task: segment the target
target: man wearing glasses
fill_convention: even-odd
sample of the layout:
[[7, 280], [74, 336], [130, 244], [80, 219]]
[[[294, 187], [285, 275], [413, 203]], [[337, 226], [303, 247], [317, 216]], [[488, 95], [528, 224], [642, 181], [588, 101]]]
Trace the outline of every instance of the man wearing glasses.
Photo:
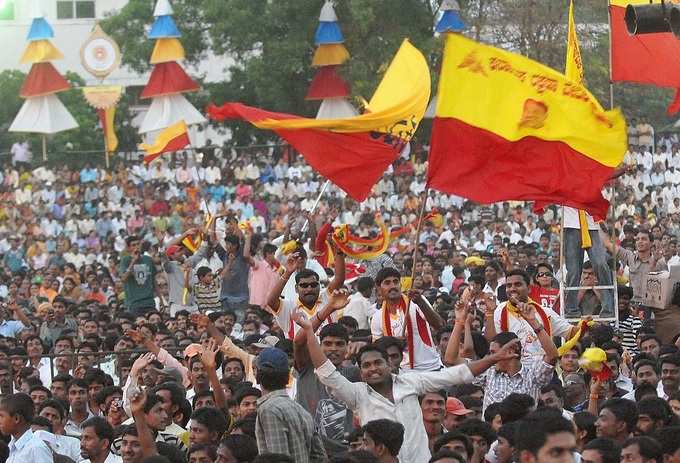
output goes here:
[[[304, 268], [305, 258], [298, 252], [293, 253], [286, 263], [285, 272], [270, 293], [268, 300], [268, 307], [275, 317], [278, 324], [288, 339], [294, 339], [299, 326], [293, 322], [291, 315], [298, 311], [305, 315], [307, 319], [318, 317], [318, 313], [328, 304], [329, 295], [343, 286], [345, 278], [345, 263], [344, 254], [335, 248], [334, 277], [325, 290], [321, 291], [319, 275], [313, 270]], [[283, 289], [293, 273], [295, 273], [295, 286], [297, 297], [293, 299], [280, 299]], [[331, 315], [330, 320], [322, 320], [321, 328], [326, 322], [337, 322], [342, 316], [342, 311], [336, 311]]]

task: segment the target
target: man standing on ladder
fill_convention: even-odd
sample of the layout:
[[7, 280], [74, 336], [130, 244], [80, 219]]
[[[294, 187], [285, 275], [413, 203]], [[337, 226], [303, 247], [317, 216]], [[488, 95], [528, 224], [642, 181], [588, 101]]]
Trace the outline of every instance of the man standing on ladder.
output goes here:
[[[576, 288], [581, 286], [581, 279], [584, 256], [584, 251], [587, 253], [598, 281], [598, 286], [607, 286], [613, 288], [612, 272], [608, 264], [606, 251], [598, 233], [599, 227], [590, 214], [584, 211], [566, 206], [563, 209], [563, 226], [564, 260], [567, 269], [566, 282], [566, 288]], [[578, 289], [565, 290], [565, 306], [564, 317], [570, 319], [581, 318], [581, 311], [578, 306], [577, 295]], [[600, 318], [614, 318], [614, 302], [613, 289], [602, 289]]]

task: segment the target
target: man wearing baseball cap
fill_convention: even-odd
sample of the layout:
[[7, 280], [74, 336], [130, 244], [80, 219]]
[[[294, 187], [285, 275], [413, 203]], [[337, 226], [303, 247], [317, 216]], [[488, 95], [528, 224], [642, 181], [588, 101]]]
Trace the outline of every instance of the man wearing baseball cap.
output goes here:
[[446, 403], [446, 412], [444, 420], [442, 424], [449, 431], [454, 431], [462, 422], [466, 420], [469, 415], [474, 413], [474, 411], [467, 409], [463, 403], [458, 399], [454, 397], [448, 397]]
[[289, 397], [285, 389], [289, 379], [289, 365], [288, 358], [285, 352], [275, 347], [268, 347], [261, 351], [254, 362], [257, 370], [256, 379], [262, 390], [263, 395], [257, 402], [256, 436], [259, 453], [276, 453], [288, 455], [297, 463], [308, 463], [325, 460], [325, 452], [321, 439], [315, 430], [313, 418], [304, 408]]

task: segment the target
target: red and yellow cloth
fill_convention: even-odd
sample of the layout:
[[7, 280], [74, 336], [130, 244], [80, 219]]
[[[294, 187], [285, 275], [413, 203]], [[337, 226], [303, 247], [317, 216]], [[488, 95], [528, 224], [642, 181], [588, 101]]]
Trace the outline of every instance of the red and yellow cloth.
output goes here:
[[529, 200], [566, 205], [586, 210], [597, 219], [605, 219], [609, 203], [601, 196], [601, 188], [621, 161], [627, 148], [626, 123], [619, 110], [605, 111], [587, 89], [556, 71], [526, 57], [481, 44], [456, 34], [447, 34], [428, 169], [428, 185], [437, 190], [462, 196], [481, 203], [491, 203], [506, 200]]

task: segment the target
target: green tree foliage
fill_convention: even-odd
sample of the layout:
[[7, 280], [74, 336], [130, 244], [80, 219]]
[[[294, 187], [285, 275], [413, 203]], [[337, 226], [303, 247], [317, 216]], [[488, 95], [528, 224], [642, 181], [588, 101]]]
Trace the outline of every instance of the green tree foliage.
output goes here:
[[24, 100], [20, 98], [19, 93], [23, 82], [27, 75], [17, 70], [0, 71], [0, 101], [3, 101], [0, 105], [0, 151], [8, 151], [10, 146], [16, 141], [17, 135], [7, 131], [22, 105]]

